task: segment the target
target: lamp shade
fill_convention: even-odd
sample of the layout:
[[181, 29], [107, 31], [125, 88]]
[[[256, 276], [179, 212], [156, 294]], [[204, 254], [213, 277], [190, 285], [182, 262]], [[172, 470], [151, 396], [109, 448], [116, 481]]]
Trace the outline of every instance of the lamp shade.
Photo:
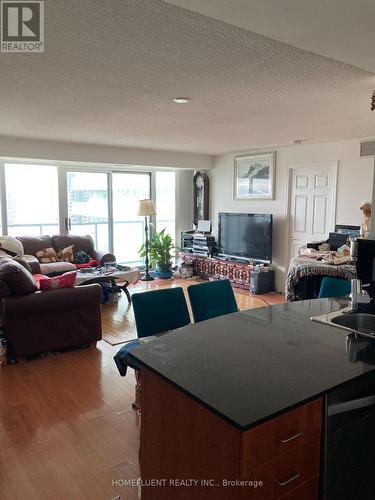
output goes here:
[[144, 199], [139, 201], [137, 216], [147, 216], [156, 215], [156, 212], [153, 203], [154, 202], [150, 199]]

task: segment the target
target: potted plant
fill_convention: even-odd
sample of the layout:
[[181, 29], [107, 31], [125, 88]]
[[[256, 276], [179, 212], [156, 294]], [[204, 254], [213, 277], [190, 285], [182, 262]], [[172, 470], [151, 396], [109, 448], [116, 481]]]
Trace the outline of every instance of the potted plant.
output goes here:
[[[148, 246], [150, 259], [153, 267], [156, 266], [156, 273], [159, 278], [164, 279], [168, 279], [172, 277], [172, 250], [175, 248], [172, 241], [172, 237], [167, 233], [165, 232], [166, 228], [161, 231], [156, 233], [150, 238]], [[142, 259], [146, 255], [144, 243], [139, 250], [139, 254]]]

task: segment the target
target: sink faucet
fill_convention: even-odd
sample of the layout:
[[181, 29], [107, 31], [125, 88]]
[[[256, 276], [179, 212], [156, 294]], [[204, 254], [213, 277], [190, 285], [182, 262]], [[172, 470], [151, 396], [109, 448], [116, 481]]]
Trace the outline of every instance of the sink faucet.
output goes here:
[[366, 304], [370, 303], [371, 298], [367, 292], [362, 288], [369, 285], [362, 285], [361, 280], [357, 279], [351, 279], [351, 290], [350, 297], [351, 305], [349, 309], [351, 311], [357, 310], [358, 304]]

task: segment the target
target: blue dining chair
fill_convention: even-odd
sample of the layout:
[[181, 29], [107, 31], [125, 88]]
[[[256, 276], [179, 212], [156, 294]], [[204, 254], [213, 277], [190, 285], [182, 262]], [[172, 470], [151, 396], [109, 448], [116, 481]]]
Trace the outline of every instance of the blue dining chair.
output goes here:
[[230, 280], [226, 279], [223, 280], [217, 280], [195, 285], [191, 285], [187, 288], [190, 302], [195, 323], [219, 316], [239, 311]]
[[190, 317], [184, 293], [181, 287], [164, 289], [139, 293], [134, 293], [132, 296], [133, 307], [138, 338], [142, 338], [182, 327], [190, 323]]
[[319, 298], [325, 298], [342, 297], [349, 294], [351, 290], [351, 284], [350, 280], [339, 278], [327, 277], [323, 277], [320, 288], [319, 294]]
[[[142, 338], [170, 331], [185, 326], [190, 323], [190, 317], [184, 293], [181, 287], [137, 293], [132, 294], [132, 301], [138, 338]], [[136, 339], [132, 339], [121, 348], [114, 357], [114, 360], [121, 376], [125, 376], [127, 372], [127, 367], [134, 368], [136, 377], [135, 402], [131, 405], [135, 408], [140, 409], [141, 380], [139, 370], [141, 366], [127, 355], [135, 348], [142, 344]]]

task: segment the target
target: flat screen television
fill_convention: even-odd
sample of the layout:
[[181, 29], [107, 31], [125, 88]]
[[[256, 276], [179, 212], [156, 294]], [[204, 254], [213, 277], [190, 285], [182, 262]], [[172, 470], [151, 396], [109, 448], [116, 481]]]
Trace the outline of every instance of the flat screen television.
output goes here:
[[219, 226], [218, 238], [219, 255], [225, 256], [232, 258], [250, 259], [267, 263], [272, 262], [272, 214], [226, 213], [219, 213], [218, 228]]

